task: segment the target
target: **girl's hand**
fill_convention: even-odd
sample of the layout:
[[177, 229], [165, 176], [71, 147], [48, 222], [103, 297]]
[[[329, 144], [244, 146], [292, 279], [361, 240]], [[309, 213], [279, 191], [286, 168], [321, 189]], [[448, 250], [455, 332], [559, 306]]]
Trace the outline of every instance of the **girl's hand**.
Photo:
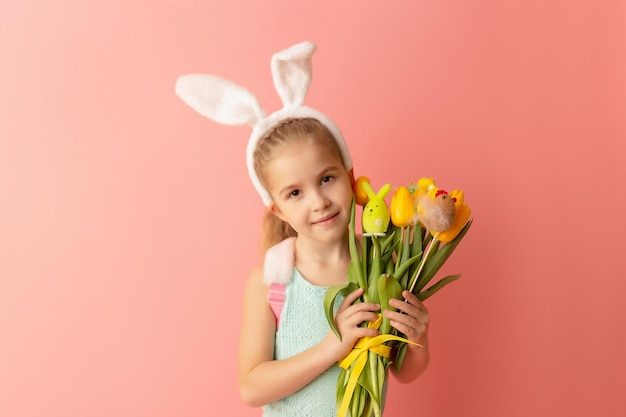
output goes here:
[[428, 365], [430, 357], [428, 347], [428, 329], [430, 320], [428, 312], [426, 308], [418, 298], [410, 292], [405, 290], [402, 295], [407, 301], [396, 299], [390, 300], [390, 305], [400, 311], [393, 311], [387, 310], [383, 312], [384, 316], [390, 319], [390, 324], [396, 329], [404, 334], [411, 341], [422, 346], [417, 346], [410, 344], [407, 345], [407, 351], [401, 368], [397, 373], [395, 366], [390, 367], [396, 376], [397, 380], [403, 383], [411, 382], [421, 375]]
[[429, 316], [428, 311], [422, 302], [413, 294], [406, 290], [401, 294], [407, 301], [392, 299], [389, 301], [391, 306], [400, 310], [396, 311], [387, 310], [383, 312], [384, 316], [390, 319], [390, 325], [405, 335], [411, 341], [427, 347], [428, 336]]
[[325, 340], [331, 347], [331, 354], [339, 360], [343, 358], [352, 348], [358, 339], [366, 336], [373, 337], [380, 334], [378, 330], [369, 328], [365, 326], [359, 326], [364, 322], [377, 320], [377, 312], [381, 309], [377, 303], [366, 302], [351, 304], [363, 294], [363, 289], [360, 288], [347, 295], [339, 307], [335, 315], [335, 321], [338, 329], [341, 335], [340, 341], [331, 329]]

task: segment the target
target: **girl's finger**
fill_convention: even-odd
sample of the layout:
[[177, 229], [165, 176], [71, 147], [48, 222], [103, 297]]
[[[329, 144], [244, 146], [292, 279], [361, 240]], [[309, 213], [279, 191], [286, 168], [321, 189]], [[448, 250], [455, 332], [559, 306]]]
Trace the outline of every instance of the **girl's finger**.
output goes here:
[[370, 311], [360, 311], [346, 318], [346, 324], [352, 327], [358, 327], [362, 323], [376, 320], [377, 314]]
[[422, 302], [413, 294], [409, 291], [405, 290], [406, 291], [403, 291], [402, 295], [408, 303], [416, 307], [420, 310], [426, 313], [428, 313], [428, 311]]
[[338, 312], [342, 311], [346, 309], [357, 299], [362, 295], [364, 290], [362, 288], [358, 288], [347, 295], [341, 303], [338, 309]]

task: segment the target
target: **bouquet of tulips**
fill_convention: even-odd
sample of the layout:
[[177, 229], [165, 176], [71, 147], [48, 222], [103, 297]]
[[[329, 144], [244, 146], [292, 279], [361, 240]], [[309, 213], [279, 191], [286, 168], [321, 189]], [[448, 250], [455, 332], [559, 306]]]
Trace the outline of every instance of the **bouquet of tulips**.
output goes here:
[[[403, 290], [408, 289], [421, 300], [425, 300], [446, 285], [459, 278], [460, 274], [447, 276], [430, 285], [431, 280], [446, 261], [470, 228], [471, 224], [469, 207], [465, 204], [463, 192], [458, 190], [449, 193], [438, 188], [432, 179], [422, 178], [415, 185], [398, 187], [393, 194], [390, 206], [384, 201], [392, 186], [387, 183], [375, 194], [367, 177], [359, 177], [355, 183], [355, 195], [353, 200], [349, 233], [351, 261], [346, 284], [329, 288], [325, 297], [324, 304], [327, 320], [337, 336], [341, 337], [334, 321], [334, 307], [337, 296], [344, 296], [360, 287], [365, 289], [360, 301], [379, 303], [381, 310], [392, 309], [388, 302], [392, 298], [401, 298]], [[408, 343], [412, 343], [390, 325], [389, 320], [380, 315], [376, 321], [363, 324], [379, 330], [380, 336], [363, 338], [357, 341], [352, 350], [339, 364], [343, 368], [337, 384], [337, 417], [381, 417], [385, 383], [392, 360], [397, 370], [401, 367]], [[355, 221], [356, 217], [356, 205], [364, 207], [361, 215], [362, 235], [357, 237]], [[391, 357], [391, 349], [395, 348], [395, 358]]]

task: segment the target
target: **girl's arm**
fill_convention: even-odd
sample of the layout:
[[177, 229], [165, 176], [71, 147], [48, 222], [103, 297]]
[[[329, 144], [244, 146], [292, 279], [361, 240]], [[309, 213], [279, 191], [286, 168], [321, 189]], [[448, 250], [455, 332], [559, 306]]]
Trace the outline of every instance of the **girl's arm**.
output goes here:
[[405, 359], [399, 372], [395, 372], [395, 366], [390, 367], [396, 376], [397, 380], [403, 383], [411, 382], [421, 375], [426, 369], [430, 359], [428, 347], [428, 335], [429, 317], [427, 309], [417, 297], [410, 292], [405, 290], [402, 295], [408, 302], [396, 299], [390, 300], [391, 306], [397, 308], [400, 312], [386, 311], [384, 313], [391, 321], [391, 325], [398, 330], [406, 335], [408, 339], [423, 346], [417, 346], [408, 344]]
[[278, 400], [292, 394], [316, 378], [349, 351], [357, 339], [364, 336], [375, 336], [378, 331], [357, 326], [363, 321], [375, 319], [379, 306], [371, 303], [361, 303], [351, 306], [352, 302], [362, 294], [360, 289], [348, 295], [338, 310], [336, 317], [337, 324], [343, 337], [341, 342], [330, 330], [321, 343], [293, 357], [283, 360], [273, 360], [275, 329], [275, 318], [267, 301], [268, 287], [262, 281], [262, 267], [252, 271], [244, 292], [242, 323], [239, 348], [238, 369], [239, 384], [242, 398], [247, 404], [256, 407]]

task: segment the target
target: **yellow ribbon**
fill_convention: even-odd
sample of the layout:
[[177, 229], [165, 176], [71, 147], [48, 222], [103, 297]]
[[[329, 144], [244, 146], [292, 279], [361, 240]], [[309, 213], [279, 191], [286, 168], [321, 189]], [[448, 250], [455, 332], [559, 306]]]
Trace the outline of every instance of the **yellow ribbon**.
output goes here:
[[[373, 337], [364, 337], [358, 340], [351, 351], [339, 362], [339, 366], [347, 370], [354, 362], [354, 366], [350, 375], [338, 414], [339, 417], [344, 417], [347, 413], [348, 407], [352, 398], [358, 379], [364, 368], [367, 362], [368, 356], [368, 352], [371, 351], [385, 358], [389, 358], [391, 351], [391, 347], [383, 344], [383, 343], [394, 340], [409, 343], [418, 346], [422, 346], [405, 338], [389, 334], [383, 334]], [[378, 318], [374, 321], [368, 323], [368, 328], [378, 329], [382, 321], [382, 315], [378, 313]]]

